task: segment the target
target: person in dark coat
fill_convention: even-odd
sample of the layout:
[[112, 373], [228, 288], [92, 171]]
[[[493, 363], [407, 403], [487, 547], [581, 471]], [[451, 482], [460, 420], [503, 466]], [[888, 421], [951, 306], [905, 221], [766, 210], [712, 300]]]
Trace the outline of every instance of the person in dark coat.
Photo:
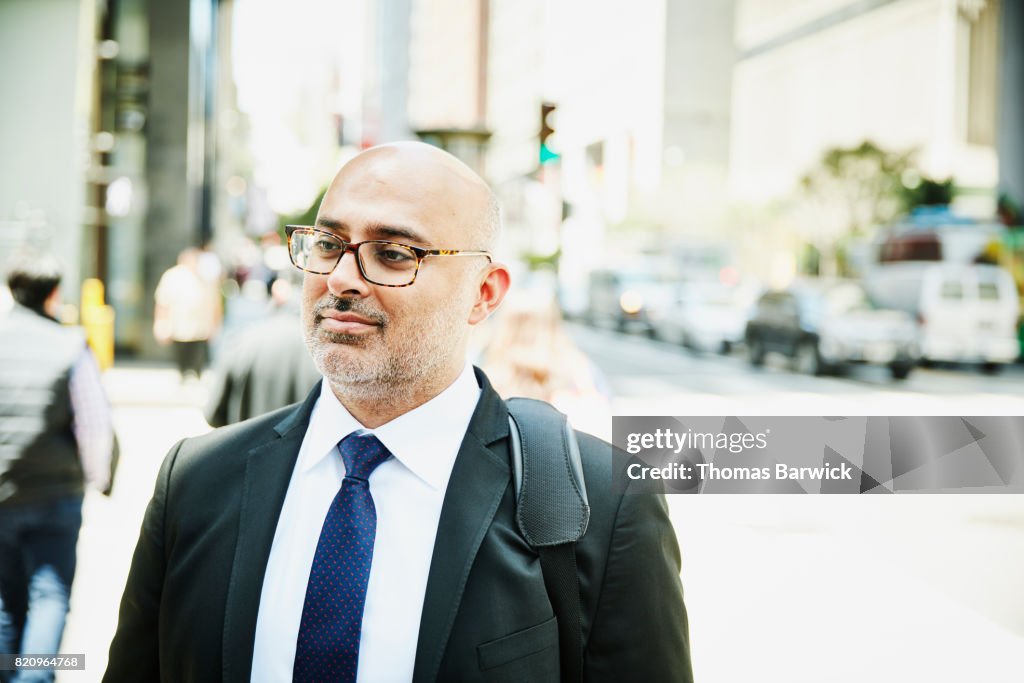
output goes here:
[[276, 279], [271, 288], [271, 312], [267, 318], [244, 326], [229, 333], [224, 341], [223, 351], [214, 367], [215, 383], [206, 412], [206, 419], [211, 426], [219, 427], [245, 420], [301, 401], [321, 377], [306, 349], [302, 336], [297, 306], [293, 300], [291, 283], [284, 279]]

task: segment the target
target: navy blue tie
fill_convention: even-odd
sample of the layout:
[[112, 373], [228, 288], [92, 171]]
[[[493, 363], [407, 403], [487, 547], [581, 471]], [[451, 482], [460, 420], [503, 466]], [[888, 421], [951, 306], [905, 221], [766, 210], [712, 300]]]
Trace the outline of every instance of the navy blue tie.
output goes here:
[[356, 680], [361, 627], [376, 530], [376, 510], [367, 484], [370, 474], [391, 455], [374, 434], [351, 434], [338, 444], [346, 472], [343, 482], [326, 515], [312, 565], [299, 629], [293, 672], [294, 682], [334, 681], [347, 682]]

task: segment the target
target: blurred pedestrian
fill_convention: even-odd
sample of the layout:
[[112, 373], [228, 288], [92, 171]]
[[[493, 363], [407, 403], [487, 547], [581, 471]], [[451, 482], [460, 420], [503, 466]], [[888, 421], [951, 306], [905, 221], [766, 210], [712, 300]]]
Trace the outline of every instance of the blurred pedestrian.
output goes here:
[[215, 383], [205, 417], [211, 426], [218, 427], [237, 422], [298, 402], [305, 397], [321, 377], [306, 349], [300, 326], [298, 303], [291, 283], [279, 277], [271, 286], [270, 317], [233, 330], [223, 344], [231, 352], [221, 354], [214, 368]]
[[487, 373], [495, 389], [503, 398], [524, 397], [547, 401], [563, 412], [577, 429], [606, 438], [611, 436], [610, 404], [603, 378], [594, 364], [578, 349], [565, 330], [556, 299], [551, 291], [525, 290], [517, 295], [508, 297], [493, 321], [493, 327], [481, 357], [481, 366]]
[[218, 342], [219, 347], [225, 346], [224, 341], [229, 338], [237, 338], [237, 331], [246, 328], [255, 323], [266, 319], [272, 310], [273, 306], [269, 299], [269, 293], [266, 284], [261, 281], [249, 279], [244, 281], [240, 287], [232, 286], [224, 288], [230, 291], [225, 297], [223, 322], [222, 331], [224, 339]]
[[[99, 368], [80, 331], [61, 326], [56, 317], [60, 302], [60, 269], [52, 256], [24, 256], [9, 268], [7, 281], [15, 303], [12, 311], [0, 322], [0, 653], [56, 654], [62, 637], [76, 565], [76, 546], [82, 519], [81, 514], [84, 487], [87, 482], [100, 490], [108, 490], [113, 437], [109, 405], [100, 382]], [[52, 671], [14, 672], [0, 670], [0, 681], [52, 681]]]
[[167, 270], [160, 278], [155, 293], [154, 336], [160, 344], [172, 343], [177, 367], [183, 381], [189, 372], [199, 377], [208, 360], [210, 339], [217, 333], [221, 319], [221, 306], [219, 290], [216, 283], [206, 279], [200, 271], [201, 252], [196, 249], [186, 249], [180, 253], [176, 265]]

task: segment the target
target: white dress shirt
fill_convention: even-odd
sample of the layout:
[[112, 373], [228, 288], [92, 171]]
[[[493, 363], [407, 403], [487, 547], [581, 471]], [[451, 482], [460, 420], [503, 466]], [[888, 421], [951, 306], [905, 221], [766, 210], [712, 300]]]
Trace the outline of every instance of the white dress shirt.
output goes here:
[[337, 444], [351, 432], [372, 431], [394, 456], [378, 466], [370, 476], [369, 485], [377, 513], [377, 526], [363, 618], [357, 680], [367, 682], [409, 681], [412, 677], [423, 602], [443, 500], [457, 453], [481, 393], [469, 363], [454, 383], [432, 400], [376, 429], [366, 430], [339, 402], [325, 379], [300, 449], [279, 518], [263, 583], [256, 627], [251, 678], [252, 683], [277, 683], [291, 680], [298, 632], [311, 568], [324, 519], [345, 475]]

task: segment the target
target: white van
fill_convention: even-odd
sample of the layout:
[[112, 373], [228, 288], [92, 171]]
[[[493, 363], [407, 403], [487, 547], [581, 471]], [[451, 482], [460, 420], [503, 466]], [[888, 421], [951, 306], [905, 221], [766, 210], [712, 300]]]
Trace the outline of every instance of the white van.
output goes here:
[[865, 280], [865, 286], [872, 300], [881, 305], [908, 311], [915, 316], [919, 324], [919, 341], [921, 356], [924, 360], [980, 363], [989, 371], [997, 370], [1001, 365], [1015, 361], [1020, 351], [1017, 330], [1020, 300], [1010, 272], [996, 265], [907, 262], [894, 262], [880, 265], [873, 269]]

